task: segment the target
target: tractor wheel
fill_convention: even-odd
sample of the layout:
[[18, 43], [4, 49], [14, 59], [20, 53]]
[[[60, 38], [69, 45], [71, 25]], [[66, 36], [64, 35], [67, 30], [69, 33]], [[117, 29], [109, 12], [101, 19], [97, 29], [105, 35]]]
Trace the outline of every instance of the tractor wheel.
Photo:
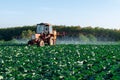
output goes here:
[[31, 40], [27, 42], [29, 43], [28, 44], [29, 46], [34, 44], [35, 43]]
[[50, 37], [49, 41], [49, 45], [54, 45], [54, 42], [53, 37]]
[[40, 40], [39, 44], [38, 45], [38, 46], [43, 47], [45, 45], [43, 40]]

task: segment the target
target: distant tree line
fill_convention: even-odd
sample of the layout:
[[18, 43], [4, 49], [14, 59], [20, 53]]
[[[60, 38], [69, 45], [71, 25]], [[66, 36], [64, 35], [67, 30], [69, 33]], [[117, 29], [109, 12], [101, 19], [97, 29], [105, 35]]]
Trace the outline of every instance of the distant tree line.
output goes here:
[[[120, 30], [112, 29], [106, 29], [97, 27], [93, 28], [91, 26], [87, 27], [73, 26], [67, 26], [59, 25], [61, 26], [55, 25], [54, 24], [53, 29], [57, 30], [57, 32], [62, 33], [64, 32], [66, 37], [69, 37], [76, 38], [76, 37], [84, 40], [88, 40], [84, 37], [88, 37], [90, 41], [91, 40], [104, 41], [120, 41]], [[3, 40], [8, 41], [14, 39], [29, 38], [30, 38], [32, 34], [34, 34], [36, 30], [36, 26], [35, 25], [33, 26], [25, 26], [21, 27], [7, 28], [1, 28], [0, 31], [0, 40]], [[58, 38], [62, 38], [64, 36], [58, 36]]]
[[[19, 39], [23, 37], [24, 36], [23, 32], [24, 34], [27, 30], [28, 32], [31, 31], [35, 31], [36, 27], [34, 26], [22, 26], [24, 27], [20, 27], [6, 28], [1, 28], [0, 31], [0, 40], [3, 40], [8, 41], [14, 39]], [[26, 36], [27, 36], [27, 35], [26, 34]]]

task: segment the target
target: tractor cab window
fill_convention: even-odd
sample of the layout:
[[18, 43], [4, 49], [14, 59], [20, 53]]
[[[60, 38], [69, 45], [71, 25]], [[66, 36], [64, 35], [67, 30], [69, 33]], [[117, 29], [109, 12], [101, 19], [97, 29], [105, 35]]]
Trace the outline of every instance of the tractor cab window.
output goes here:
[[37, 25], [37, 29], [36, 32], [39, 33], [44, 33], [44, 25]]
[[52, 26], [49, 26], [49, 33], [52, 34]]
[[44, 29], [45, 34], [48, 34], [49, 30], [49, 26], [45, 26]]

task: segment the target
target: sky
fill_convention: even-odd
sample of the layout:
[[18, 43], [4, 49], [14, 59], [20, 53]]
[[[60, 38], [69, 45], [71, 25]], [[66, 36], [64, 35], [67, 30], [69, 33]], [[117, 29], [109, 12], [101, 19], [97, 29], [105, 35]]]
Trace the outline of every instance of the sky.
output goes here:
[[74, 25], [74, 26], [78, 25], [82, 27], [92, 26], [93, 27], [100, 27], [114, 29], [120, 29], [120, 0], [0, 0], [0, 28], [11, 27], [29, 25], [35, 25], [42, 22], [46, 22], [55, 25], [67, 25], [69, 26]]

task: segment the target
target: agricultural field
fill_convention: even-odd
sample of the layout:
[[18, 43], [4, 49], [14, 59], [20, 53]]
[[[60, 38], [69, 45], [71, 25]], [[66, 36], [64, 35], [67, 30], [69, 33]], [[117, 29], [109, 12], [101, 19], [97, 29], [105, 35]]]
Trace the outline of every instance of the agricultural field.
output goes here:
[[69, 44], [67, 45], [62, 45], [50, 46], [40, 47], [34, 46], [18, 45], [10, 46], [12, 45], [6, 46], [7, 45], [0, 46], [0, 80], [45, 80], [64, 80], [62, 79], [69, 80], [120, 80], [120, 46], [119, 44], [115, 45], [91, 45]]

